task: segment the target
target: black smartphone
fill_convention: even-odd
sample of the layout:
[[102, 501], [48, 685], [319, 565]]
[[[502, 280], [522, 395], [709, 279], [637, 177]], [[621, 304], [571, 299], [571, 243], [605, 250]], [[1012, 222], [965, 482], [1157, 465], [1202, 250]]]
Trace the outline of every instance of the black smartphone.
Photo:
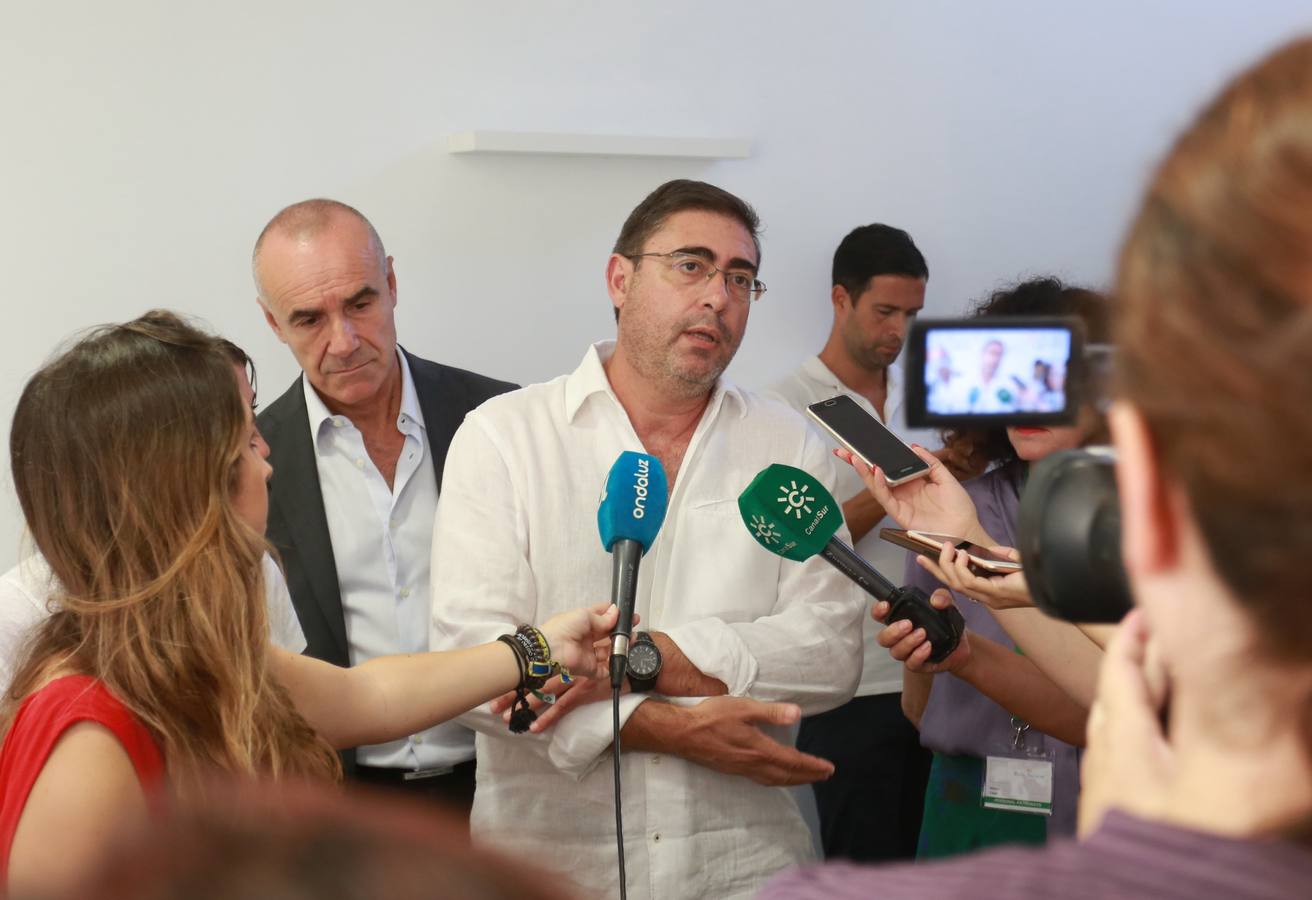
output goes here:
[[883, 472], [889, 484], [895, 486], [926, 474], [930, 466], [880, 421], [868, 413], [849, 396], [840, 395], [808, 406], [807, 414], [845, 447], [871, 467], [878, 466]]

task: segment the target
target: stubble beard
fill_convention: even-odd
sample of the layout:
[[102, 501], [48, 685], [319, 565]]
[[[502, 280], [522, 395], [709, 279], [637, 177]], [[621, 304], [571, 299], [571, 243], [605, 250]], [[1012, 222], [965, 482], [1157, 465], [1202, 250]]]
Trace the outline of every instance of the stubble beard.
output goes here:
[[896, 359], [900, 352], [901, 347], [895, 352], [891, 354], [877, 346], [866, 345], [861, 337], [850, 330], [844, 330], [844, 342], [849, 356], [858, 366], [872, 374], [877, 374], [885, 371]]
[[677, 323], [671, 331], [664, 335], [655, 334], [650, 324], [633, 316], [625, 323], [621, 314], [622, 326], [629, 325], [622, 331], [621, 338], [631, 365], [641, 376], [659, 385], [672, 397], [691, 399], [705, 395], [711, 390], [734, 356], [737, 348], [723, 323], [718, 323], [722, 341], [720, 346], [729, 348], [728, 359], [718, 360], [708, 369], [695, 370], [680, 365], [676, 356], [675, 346], [686, 328], [705, 323], [694, 320]]

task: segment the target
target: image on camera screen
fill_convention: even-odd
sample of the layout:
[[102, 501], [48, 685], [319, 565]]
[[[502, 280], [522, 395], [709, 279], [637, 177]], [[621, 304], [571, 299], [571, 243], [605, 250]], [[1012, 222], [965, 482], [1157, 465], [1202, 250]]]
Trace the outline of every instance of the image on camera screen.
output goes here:
[[1017, 328], [930, 328], [925, 335], [925, 407], [930, 414], [940, 416], [1062, 412], [1066, 407], [1066, 381], [1071, 355], [1071, 334], [1067, 328], [1045, 327]]

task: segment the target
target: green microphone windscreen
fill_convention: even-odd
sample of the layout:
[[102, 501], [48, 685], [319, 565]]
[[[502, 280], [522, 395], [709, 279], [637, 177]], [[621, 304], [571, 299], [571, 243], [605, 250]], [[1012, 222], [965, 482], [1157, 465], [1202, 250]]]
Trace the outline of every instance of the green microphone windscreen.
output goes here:
[[796, 561], [804, 561], [822, 550], [840, 526], [842, 520], [841, 507], [819, 481], [803, 470], [782, 464], [772, 464], [758, 474], [738, 498], [738, 506], [744, 523], [755, 540], [772, 553]]

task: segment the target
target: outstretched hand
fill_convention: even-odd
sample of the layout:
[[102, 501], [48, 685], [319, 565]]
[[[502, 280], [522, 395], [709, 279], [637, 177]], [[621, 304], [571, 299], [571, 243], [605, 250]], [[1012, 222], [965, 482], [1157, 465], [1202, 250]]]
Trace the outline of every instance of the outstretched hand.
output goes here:
[[875, 499], [892, 518], [904, 529], [948, 534], [985, 544], [977, 539], [983, 536], [974, 503], [961, 485], [942, 462], [925, 448], [912, 444], [912, 450], [930, 466], [927, 474], [896, 486], [889, 486], [885, 475], [878, 466], [871, 468], [845, 448], [834, 449], [834, 454], [852, 466]]
[[763, 725], [785, 726], [794, 724], [800, 719], [801, 709], [793, 704], [765, 702], [745, 697], [720, 696], [710, 698], [683, 711], [691, 721], [681, 753], [687, 759], [725, 774], [741, 775], [761, 785], [786, 786], [806, 784], [830, 778], [834, 771], [834, 763], [798, 750], [793, 746], [776, 741], [762, 730]]
[[596, 644], [604, 640], [615, 626], [620, 612], [614, 604], [601, 603], [588, 607], [581, 607], [552, 617], [538, 627], [547, 639], [553, 658], [567, 668], [572, 675], [584, 678], [606, 674], [606, 658], [597, 652]]

